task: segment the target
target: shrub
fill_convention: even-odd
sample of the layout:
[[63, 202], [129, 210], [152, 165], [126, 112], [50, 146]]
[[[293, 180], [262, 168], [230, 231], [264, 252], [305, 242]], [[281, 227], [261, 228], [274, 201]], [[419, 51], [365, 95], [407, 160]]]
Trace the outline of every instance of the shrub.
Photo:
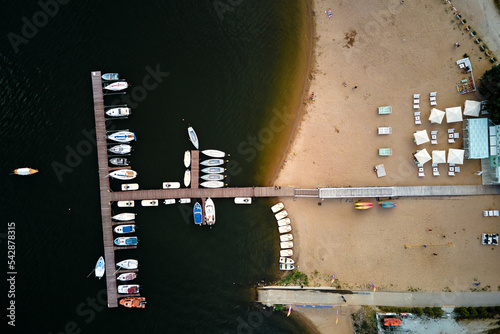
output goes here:
[[472, 318], [477, 318], [478, 314], [478, 311], [473, 307], [469, 307], [468, 309], [469, 315], [470, 313], [469, 317]]
[[488, 315], [488, 313], [485, 308], [481, 306], [477, 308], [478, 313], [481, 318], [486, 318]]
[[429, 316], [430, 317], [434, 317], [435, 315], [432, 308], [428, 307], [427, 306], [424, 310], [425, 314]]
[[460, 316], [465, 318], [469, 317], [469, 314], [470, 316], [468, 309], [464, 307], [459, 307], [457, 311], [460, 315]]
[[444, 313], [442, 309], [438, 307], [434, 307], [433, 310], [435, 317], [439, 317], [438, 318], [443, 316], [443, 312]]
[[424, 314], [424, 310], [423, 312], [422, 308], [418, 307], [416, 308], [414, 308], [412, 313], [414, 313], [418, 316], [420, 317], [421, 316]]

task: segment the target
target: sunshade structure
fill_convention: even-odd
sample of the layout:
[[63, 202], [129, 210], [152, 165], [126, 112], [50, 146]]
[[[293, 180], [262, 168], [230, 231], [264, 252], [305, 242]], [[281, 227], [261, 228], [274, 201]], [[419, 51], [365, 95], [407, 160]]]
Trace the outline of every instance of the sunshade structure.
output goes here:
[[429, 154], [426, 149], [424, 149], [419, 151], [415, 154], [415, 158], [419, 161], [418, 162], [423, 165], [424, 164], [430, 160], [431, 160], [431, 156]]
[[445, 112], [435, 108], [432, 108], [431, 111], [429, 118], [430, 123], [434, 123], [441, 124], [443, 119], [445, 115]]
[[458, 107], [446, 108], [446, 113], [447, 123], [460, 122], [463, 120], [461, 107], [460, 106]]
[[421, 145], [421, 144], [429, 142], [430, 140], [427, 133], [427, 130], [419, 130], [421, 131], [416, 131], [414, 134], [415, 141], [417, 145]]
[[463, 164], [464, 158], [464, 150], [460, 149], [449, 149], [448, 152], [448, 163], [461, 164]]
[[478, 117], [480, 112], [481, 106], [481, 102], [470, 100], [466, 100], [465, 102], [464, 109], [464, 113], [462, 114], [469, 116], [473, 116]]
[[434, 164], [445, 163], [447, 162], [446, 157], [446, 151], [444, 150], [433, 150], [432, 153], [432, 163]]

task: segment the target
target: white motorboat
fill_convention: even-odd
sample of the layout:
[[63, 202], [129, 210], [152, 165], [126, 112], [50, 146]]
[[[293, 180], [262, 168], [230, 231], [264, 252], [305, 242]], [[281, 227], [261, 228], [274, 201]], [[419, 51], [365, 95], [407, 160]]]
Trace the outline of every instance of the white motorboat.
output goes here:
[[284, 210], [280, 212], [275, 215], [276, 220], [280, 220], [285, 218], [289, 215], [288, 214], [286, 210]]
[[282, 242], [286, 241], [290, 241], [293, 240], [293, 235], [291, 234], [282, 234], [284, 235], [280, 235], [280, 241]]
[[114, 82], [105, 86], [104, 85], [104, 89], [112, 91], [120, 91], [125, 89], [129, 87], [129, 85], [127, 82], [121, 81], [117, 81], [119, 82]]
[[291, 222], [289, 218], [283, 218], [285, 219], [281, 219], [277, 221], [279, 227], [280, 226], [290, 225]]
[[281, 250], [280, 253], [280, 257], [288, 257], [293, 256], [293, 250], [289, 249], [285, 249], [287, 250]]
[[292, 228], [291, 229], [291, 225], [284, 225], [286, 226], [278, 227], [279, 233], [282, 233], [280, 234], [291, 232]]
[[117, 278], [117, 280], [122, 281], [129, 281], [134, 280], [137, 276], [137, 274], [133, 272], [129, 272], [131, 273], [126, 273], [120, 274]]
[[237, 204], [252, 204], [252, 199], [249, 197], [236, 197], [235, 199], [234, 197], [234, 202]]
[[207, 156], [215, 158], [222, 158], [226, 156], [225, 152], [217, 150], [211, 149], [206, 149], [208, 150], [203, 150], [202, 153]]
[[220, 181], [207, 181], [200, 183], [200, 186], [207, 188], [219, 188], [224, 186], [224, 182]]
[[291, 264], [280, 264], [280, 270], [293, 270], [295, 267]]
[[129, 131], [118, 131], [106, 136], [107, 139], [113, 141], [122, 143], [126, 143], [137, 139], [134, 133]]
[[202, 169], [201, 172], [209, 174], [216, 174], [223, 173], [226, 169], [222, 167], [209, 167]]
[[138, 238], [135, 236], [131, 236], [129, 237], [119, 237], [114, 240], [114, 244], [117, 246], [136, 246], [138, 243]]
[[203, 161], [199, 164], [206, 166], [218, 166], [224, 164], [224, 160], [222, 159], [211, 159]]
[[135, 224], [127, 224], [125, 225], [121, 225], [117, 226], [114, 228], [114, 232], [119, 234], [123, 234], [135, 232]]
[[150, 207], [154, 206], [158, 206], [158, 200], [142, 200], [141, 203], [142, 206], [146, 206]]
[[139, 184], [135, 183], [131, 183], [129, 184], [122, 184], [121, 187], [122, 191], [126, 191], [137, 190], [139, 189]]
[[13, 171], [14, 174], [24, 176], [30, 175], [40, 172], [36, 169], [30, 168], [28, 167], [24, 167], [26, 168], [18, 168]]
[[129, 116], [131, 113], [131, 109], [127, 107], [121, 107], [117, 108], [113, 108], [109, 109], [105, 112], [106, 114], [107, 115], [111, 117], [122, 117]]
[[110, 173], [109, 176], [116, 179], [125, 180], [130, 180], [135, 178], [136, 176], [137, 178], [137, 172], [133, 170], [129, 169], [120, 169], [122, 170], [117, 170]]
[[199, 147], [198, 137], [197, 137], [196, 133], [192, 127], [190, 127], [189, 126], [188, 131], [189, 138], [192, 143], [197, 150]]
[[211, 225], [215, 224], [216, 219], [214, 202], [213, 201], [211, 198], [207, 198], [205, 202], [205, 221], [207, 225]]
[[271, 207], [272, 212], [275, 213], [276, 213], [284, 208], [284, 204], [280, 202], [276, 204]]
[[135, 206], [134, 201], [118, 201], [117, 204], [118, 207], [133, 207]]
[[105, 262], [103, 257], [101, 256], [98, 260], [95, 267], [95, 276], [99, 278], [100, 280], [103, 276], [105, 271]]
[[280, 257], [279, 259], [279, 263], [284, 264], [293, 264], [295, 263], [293, 259], [285, 257]]
[[184, 177], [184, 183], [185, 187], [189, 187], [189, 186], [191, 182], [191, 173], [189, 169], [188, 168], [185, 172]]
[[163, 189], [176, 189], [180, 188], [181, 185], [180, 182], [163, 182]]
[[291, 241], [287, 241], [285, 242], [280, 242], [280, 247], [283, 249], [293, 248], [293, 242]]
[[163, 203], [166, 205], [175, 204], [176, 200], [174, 199], [165, 199]]
[[119, 80], [119, 74], [117, 73], [106, 73], [101, 76], [103, 81], [112, 81]]
[[179, 203], [182, 204], [190, 204], [191, 202], [191, 198], [181, 198], [180, 200], [179, 198]]
[[109, 160], [110, 164], [117, 166], [128, 166], [129, 164], [129, 162], [127, 158], [123, 158], [115, 157], [116, 158], [112, 158]]
[[115, 215], [111, 218], [118, 221], [130, 221], [135, 219], [135, 213], [122, 213]]
[[130, 153], [132, 148], [130, 145], [126, 144], [122, 144], [114, 146], [113, 146], [108, 149], [111, 153], [118, 154], [126, 154]]
[[117, 266], [124, 269], [137, 269], [138, 267], [138, 261], [134, 259], [129, 259], [121, 261], [115, 264]]
[[201, 179], [209, 181], [219, 181], [224, 179], [225, 177], [224, 175], [220, 174], [206, 174], [201, 176]]
[[139, 293], [140, 286], [136, 284], [133, 284], [129, 285], [120, 285], [117, 287], [118, 291], [118, 293], [123, 294], [132, 294]]
[[188, 149], [186, 152], [185, 150], [184, 159], [184, 164], [187, 169], [190, 165], [191, 163], [191, 153]]

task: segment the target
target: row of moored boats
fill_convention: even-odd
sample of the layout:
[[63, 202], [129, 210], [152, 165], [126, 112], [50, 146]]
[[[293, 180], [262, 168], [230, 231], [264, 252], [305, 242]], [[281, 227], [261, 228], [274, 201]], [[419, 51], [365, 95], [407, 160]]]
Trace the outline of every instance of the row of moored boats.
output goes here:
[[280, 202], [271, 207], [272, 212], [275, 213], [275, 217], [277, 221], [278, 227], [280, 234], [280, 257], [279, 261], [280, 265], [280, 270], [292, 270], [295, 268], [293, 264], [295, 263], [294, 260], [290, 258], [293, 254], [293, 250], [290, 248], [293, 248], [293, 236], [290, 232], [291, 232], [291, 222], [289, 217], [288, 219], [288, 212], [284, 208], [284, 204]]

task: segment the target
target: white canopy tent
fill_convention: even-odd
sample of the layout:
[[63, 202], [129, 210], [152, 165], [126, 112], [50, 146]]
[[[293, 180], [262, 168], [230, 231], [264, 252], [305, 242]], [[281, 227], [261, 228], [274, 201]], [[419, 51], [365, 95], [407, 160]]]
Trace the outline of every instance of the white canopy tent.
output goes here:
[[433, 150], [432, 153], [432, 163], [434, 164], [445, 163], [447, 162], [446, 157], [446, 151], [444, 150]]
[[427, 131], [428, 130], [419, 130], [421, 131], [416, 131], [414, 134], [415, 141], [417, 145], [422, 145], [420, 144], [426, 143], [430, 141]]
[[449, 149], [448, 152], [448, 163], [461, 164], [463, 164], [464, 158], [464, 150], [460, 149]]
[[444, 117], [446, 113], [438, 109], [432, 107], [431, 112], [429, 117], [429, 121], [432, 123], [434, 123], [441, 124]]
[[458, 107], [446, 108], [446, 113], [447, 123], [459, 122], [463, 121], [462, 113], [462, 109], [459, 105]]
[[431, 160], [431, 156], [429, 154], [426, 149], [422, 149], [424, 150], [420, 150], [415, 154], [415, 158], [419, 161], [418, 162], [423, 165], [424, 164], [430, 160]]
[[473, 116], [478, 117], [480, 112], [481, 106], [481, 102], [477, 101], [470, 100], [466, 100], [464, 106], [464, 113], [462, 114], [469, 116]]

